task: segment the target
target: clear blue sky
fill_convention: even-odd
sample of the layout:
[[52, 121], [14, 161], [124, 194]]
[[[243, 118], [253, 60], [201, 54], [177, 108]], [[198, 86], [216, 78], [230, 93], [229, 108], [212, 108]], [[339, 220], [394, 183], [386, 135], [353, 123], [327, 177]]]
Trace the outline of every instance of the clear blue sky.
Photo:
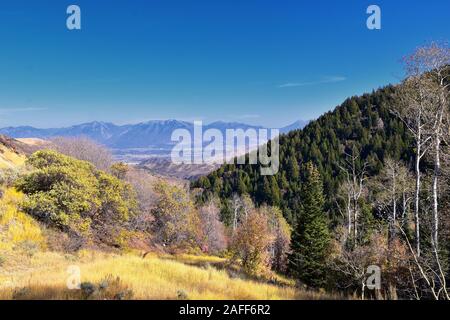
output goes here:
[[[363, 93], [389, 83], [398, 82], [403, 73], [398, 60], [417, 46], [431, 40], [450, 40], [450, 0], [387, 0], [297, 1], [273, 0], [94, 0], [48, 0], [32, 1], [14, 0], [0, 3], [0, 126], [32, 125], [39, 127], [60, 126], [95, 120], [130, 123], [154, 119], [199, 119], [209, 122], [216, 120], [239, 121], [270, 126], [283, 126], [297, 119], [311, 119], [333, 108], [349, 96]], [[80, 5], [82, 12], [82, 31], [69, 31], [66, 27], [66, 7], [71, 4]], [[366, 28], [366, 8], [371, 4], [378, 4], [382, 10], [382, 30], [372, 32]]]

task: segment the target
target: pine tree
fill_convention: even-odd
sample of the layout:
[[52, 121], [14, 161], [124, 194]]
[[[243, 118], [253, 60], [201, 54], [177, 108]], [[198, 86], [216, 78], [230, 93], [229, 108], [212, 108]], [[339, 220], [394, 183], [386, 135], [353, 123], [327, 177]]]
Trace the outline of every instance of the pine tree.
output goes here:
[[292, 241], [292, 251], [289, 261], [289, 267], [292, 274], [306, 284], [315, 287], [323, 287], [326, 283], [326, 261], [329, 253], [330, 237], [327, 218], [323, 209], [324, 205], [323, 190], [321, 179], [318, 171], [310, 161], [306, 166], [306, 180], [302, 188], [302, 206], [297, 225]]
[[276, 178], [273, 176], [270, 177], [271, 191], [270, 204], [274, 206], [279, 206], [281, 197], [280, 190]]
[[[295, 181], [298, 180], [299, 176], [299, 167], [297, 161], [294, 156], [290, 156], [288, 161], [289, 165], [288, 168], [288, 172], [290, 179]], [[292, 155], [293, 154], [296, 152], [292, 151]]]

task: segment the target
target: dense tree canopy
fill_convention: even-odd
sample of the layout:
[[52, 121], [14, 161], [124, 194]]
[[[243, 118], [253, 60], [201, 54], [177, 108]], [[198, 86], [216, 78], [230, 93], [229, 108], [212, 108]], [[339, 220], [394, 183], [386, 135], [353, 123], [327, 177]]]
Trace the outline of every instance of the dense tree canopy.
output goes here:
[[304, 177], [299, 168], [304, 164], [310, 161], [316, 166], [323, 180], [325, 201], [325, 210], [331, 210], [334, 218], [338, 217], [335, 205], [335, 197], [344, 175], [340, 167], [342, 159], [353, 150], [361, 154], [356, 166], [361, 166], [367, 161], [369, 174], [374, 175], [378, 174], [383, 166], [383, 161], [387, 155], [394, 159], [401, 159], [409, 163], [412, 157], [412, 141], [402, 122], [392, 112], [393, 106], [397, 103], [395, 99], [396, 86], [388, 86], [372, 93], [347, 99], [341, 106], [313, 121], [302, 130], [293, 131], [280, 137], [280, 171], [274, 176], [261, 176], [259, 165], [249, 165], [226, 164], [206, 177], [193, 182], [193, 186], [205, 189], [203, 197], [207, 199], [212, 193], [223, 199], [230, 199], [234, 192], [249, 193], [256, 204], [276, 205], [280, 207], [285, 217], [293, 225], [300, 211], [301, 195], [301, 187]]

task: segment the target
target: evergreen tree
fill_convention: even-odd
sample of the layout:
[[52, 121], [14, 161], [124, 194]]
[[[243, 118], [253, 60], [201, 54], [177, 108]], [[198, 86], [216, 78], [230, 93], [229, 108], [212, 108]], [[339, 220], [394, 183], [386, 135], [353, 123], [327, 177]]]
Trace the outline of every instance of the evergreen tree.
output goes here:
[[326, 214], [323, 209], [324, 205], [323, 189], [321, 179], [318, 171], [310, 161], [306, 166], [306, 177], [302, 189], [302, 207], [295, 232], [292, 241], [292, 251], [289, 261], [289, 267], [292, 274], [306, 284], [315, 287], [323, 287], [326, 282], [326, 261], [329, 254], [330, 236]]

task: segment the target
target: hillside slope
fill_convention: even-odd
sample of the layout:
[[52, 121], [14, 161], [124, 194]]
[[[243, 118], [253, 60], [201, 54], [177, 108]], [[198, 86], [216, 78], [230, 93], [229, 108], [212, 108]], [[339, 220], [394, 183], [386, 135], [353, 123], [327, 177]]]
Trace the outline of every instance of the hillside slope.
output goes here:
[[26, 159], [26, 154], [30, 151], [29, 147], [25, 144], [17, 140], [8, 137], [0, 134], [0, 169], [5, 169], [17, 167], [23, 165]]
[[[63, 299], [179, 299], [198, 299], [202, 300], [215, 299], [249, 299], [253, 300], [282, 299], [325, 299], [334, 297], [323, 294], [296, 289], [292, 284], [277, 285], [246, 279], [243, 275], [231, 277], [227, 272], [208, 265], [212, 265], [224, 259], [213, 257], [200, 257], [192, 256], [186, 257], [194, 263], [203, 262], [203, 267], [187, 264], [184, 257], [150, 255], [144, 258], [132, 254], [122, 255], [85, 251], [74, 255], [64, 255], [52, 252], [37, 253], [27, 264], [23, 260], [14, 262], [7, 256], [3, 267], [0, 266], [0, 299], [42, 299], [46, 300]], [[66, 284], [68, 267], [75, 264], [82, 270], [81, 279], [84, 288], [96, 288], [92, 293], [85, 290], [68, 290]], [[14, 268], [15, 263], [20, 263], [20, 268]], [[100, 289], [99, 283], [105, 288]]]
[[259, 165], [243, 165], [227, 164], [205, 177], [200, 178], [191, 185], [204, 189], [204, 199], [214, 194], [224, 200], [230, 198], [233, 193], [249, 193], [257, 204], [265, 203], [280, 206], [288, 220], [293, 223], [300, 209], [301, 200], [299, 192], [302, 181], [302, 166], [310, 160], [317, 166], [323, 180], [327, 208], [335, 215], [339, 214], [334, 206], [339, 186], [344, 177], [340, 166], [348, 153], [353, 152], [359, 156], [356, 166], [361, 166], [364, 162], [368, 163], [369, 176], [378, 174], [383, 165], [383, 160], [388, 156], [409, 162], [412, 156], [412, 141], [401, 122], [391, 113], [391, 109], [395, 104], [395, 86], [389, 86], [358, 97], [349, 98], [341, 105], [308, 124], [304, 129], [293, 131], [280, 137], [280, 171], [274, 176], [260, 176]]

